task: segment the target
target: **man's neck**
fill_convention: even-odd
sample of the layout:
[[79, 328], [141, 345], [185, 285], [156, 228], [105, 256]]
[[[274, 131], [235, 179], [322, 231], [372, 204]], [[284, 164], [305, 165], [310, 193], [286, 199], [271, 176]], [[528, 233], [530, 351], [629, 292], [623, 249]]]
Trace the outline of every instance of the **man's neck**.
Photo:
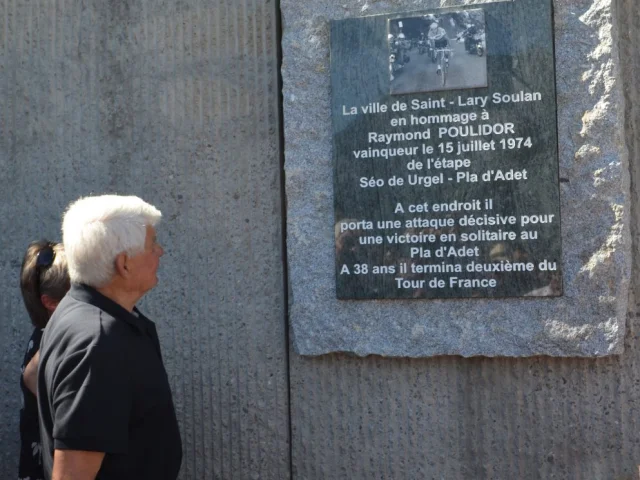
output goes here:
[[141, 297], [140, 295], [130, 292], [124, 291], [111, 284], [106, 286], [95, 289], [100, 293], [113, 301], [130, 312], [132, 312], [134, 307]]

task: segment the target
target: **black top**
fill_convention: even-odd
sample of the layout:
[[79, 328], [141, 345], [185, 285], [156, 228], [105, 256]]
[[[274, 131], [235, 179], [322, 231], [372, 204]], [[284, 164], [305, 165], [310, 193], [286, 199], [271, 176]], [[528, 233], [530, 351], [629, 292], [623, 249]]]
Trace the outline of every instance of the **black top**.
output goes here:
[[[27, 389], [21, 373], [20, 380], [20, 385], [23, 396], [23, 404], [20, 414], [20, 455], [18, 476], [19, 480], [43, 480], [44, 476], [42, 464], [40, 435], [38, 421], [38, 414], [36, 397], [31, 391]], [[27, 347], [23, 361], [21, 372], [24, 372], [26, 366], [31, 360], [40, 347], [42, 332], [41, 328], [36, 328], [33, 332]]]
[[72, 285], [71, 290], [60, 303], [45, 329], [42, 341], [38, 374], [38, 406], [41, 419], [42, 452], [44, 468], [48, 478], [51, 474], [54, 448], [106, 452], [97, 480], [176, 480], [182, 457], [181, 442], [167, 375], [163, 365], [155, 324], [135, 310], [133, 314], [87, 285]]

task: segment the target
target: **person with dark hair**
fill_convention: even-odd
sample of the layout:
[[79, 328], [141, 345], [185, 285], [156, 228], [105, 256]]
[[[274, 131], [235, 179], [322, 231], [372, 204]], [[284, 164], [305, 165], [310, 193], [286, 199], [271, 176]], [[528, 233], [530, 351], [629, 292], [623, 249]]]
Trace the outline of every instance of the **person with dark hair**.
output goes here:
[[20, 277], [20, 286], [23, 299], [34, 328], [23, 360], [20, 384], [23, 396], [23, 407], [20, 413], [20, 455], [18, 476], [20, 480], [41, 480], [45, 478], [43, 472], [36, 391], [39, 350], [42, 332], [55, 308], [70, 288], [70, 284], [65, 253], [62, 244], [42, 240], [30, 243], [23, 259]]

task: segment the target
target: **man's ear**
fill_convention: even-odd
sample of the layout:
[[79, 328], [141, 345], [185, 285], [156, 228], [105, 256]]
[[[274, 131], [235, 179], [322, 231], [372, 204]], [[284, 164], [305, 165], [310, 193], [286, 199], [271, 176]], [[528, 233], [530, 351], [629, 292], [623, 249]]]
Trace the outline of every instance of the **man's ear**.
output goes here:
[[126, 278], [129, 274], [128, 265], [127, 267], [128, 261], [128, 256], [123, 252], [116, 256], [115, 263], [115, 268], [118, 275]]

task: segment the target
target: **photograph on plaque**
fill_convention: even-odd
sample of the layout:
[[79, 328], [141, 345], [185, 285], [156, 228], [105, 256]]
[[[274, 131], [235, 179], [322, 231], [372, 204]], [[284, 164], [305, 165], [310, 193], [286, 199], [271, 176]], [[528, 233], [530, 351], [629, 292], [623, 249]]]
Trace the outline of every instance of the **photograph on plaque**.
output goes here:
[[387, 22], [387, 34], [389, 53], [390, 94], [397, 94], [483, 87], [487, 87], [487, 62], [485, 17], [482, 9], [468, 10], [392, 19]]

